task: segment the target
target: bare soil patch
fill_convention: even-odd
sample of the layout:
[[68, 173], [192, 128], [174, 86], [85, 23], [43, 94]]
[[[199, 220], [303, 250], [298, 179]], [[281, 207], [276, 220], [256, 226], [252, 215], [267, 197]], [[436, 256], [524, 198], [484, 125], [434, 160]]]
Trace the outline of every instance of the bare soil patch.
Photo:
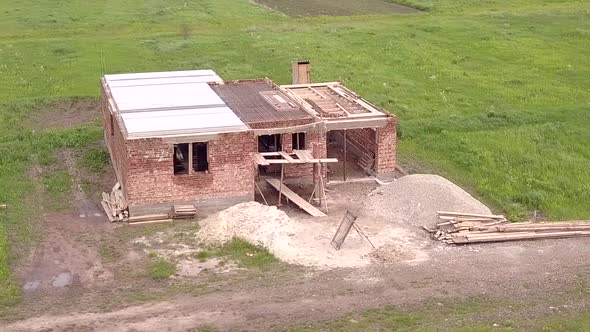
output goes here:
[[100, 109], [100, 103], [97, 99], [89, 98], [74, 98], [55, 102], [35, 113], [30, 119], [30, 127], [37, 129], [45, 129], [71, 127], [92, 123], [97, 121], [101, 118]]
[[[334, 211], [333, 216], [314, 219], [298, 212], [291, 212], [292, 218], [282, 211], [273, 206], [267, 206], [254, 202], [240, 204], [223, 211], [202, 221], [203, 228], [198, 233], [198, 239], [205, 242], [227, 242], [233, 237], [240, 237], [254, 244], [264, 246], [277, 257], [286, 262], [323, 269], [343, 267], [357, 267], [366, 266], [374, 262], [371, 253], [375, 250], [369, 242], [363, 238], [355, 231], [351, 231], [341, 249], [336, 251], [330, 243], [343, 215], [342, 211]], [[404, 260], [409, 263], [424, 259], [426, 255], [419, 248], [413, 240], [414, 236], [411, 232], [403, 228], [394, 226], [384, 221], [366, 217], [359, 225], [370, 240], [380, 251], [384, 251], [395, 246], [402, 246], [406, 252], [402, 255], [397, 255], [397, 259], [392, 257], [400, 251], [389, 254], [387, 261], [396, 260]]]
[[[558, 309], [565, 314], [587, 310], [590, 306], [587, 296], [589, 283], [587, 257], [590, 253], [590, 238], [459, 246], [450, 246], [430, 240], [418, 227], [431, 222], [429, 210], [452, 208], [485, 211], [485, 207], [459, 188], [436, 176], [418, 175], [401, 179], [386, 186], [363, 182], [329, 185], [330, 216], [316, 220], [289, 203], [271, 213], [276, 216], [285, 213], [292, 225], [302, 225], [303, 241], [296, 248], [311, 247], [302, 251], [306, 256], [313, 252], [322, 259], [328, 258], [326, 248], [314, 244], [330, 239], [344, 209], [365, 202], [359, 223], [371, 238], [377, 226], [395, 229], [388, 237], [411, 239], [410, 243], [390, 240], [363, 260], [373, 262], [349, 268], [322, 269], [283, 264], [274, 270], [259, 272], [220, 264], [216, 257], [201, 261], [193, 257], [200, 250], [194, 223], [163, 224], [161, 231], [153, 232], [151, 227], [113, 225], [103, 221], [95, 223], [80, 217], [80, 204], [66, 213], [45, 215], [48, 237], [39, 247], [30, 263], [21, 268], [23, 285], [30, 281], [42, 280], [36, 290], [30, 290], [19, 310], [20, 321], [0, 323], [0, 329], [12, 331], [77, 330], [122, 331], [184, 331], [207, 325], [222, 330], [272, 330], [303, 322], [338, 318], [349, 313], [389, 305], [420, 308], [424, 303], [472, 301], [509, 301], [523, 317], [541, 317]], [[152, 254], [177, 262], [177, 274], [165, 281], [151, 281], [142, 272], [146, 261]], [[342, 248], [361, 248], [371, 248], [352, 233]], [[295, 182], [289, 186], [303, 195], [310, 195], [308, 188]], [[402, 205], [412, 205], [411, 211], [397, 209]], [[275, 204], [276, 196], [266, 195], [269, 201]], [[436, 204], [440, 199], [447, 203], [442, 207]], [[460, 312], [452, 320], [462, 320]]]
[[[280, 259], [289, 263], [327, 269], [342, 267], [361, 267], [376, 263], [402, 262], [413, 265], [428, 259], [428, 253], [425, 249], [430, 245], [430, 241], [421, 227], [434, 225], [438, 209], [490, 214], [490, 210], [462, 189], [440, 176], [419, 174], [406, 176], [387, 185], [378, 187], [373, 183], [330, 185], [330, 212], [327, 217], [313, 218], [291, 206], [285, 212], [273, 206], [267, 206], [254, 202], [239, 204], [200, 221], [203, 227], [198, 234], [198, 239], [204, 242], [223, 243], [234, 237], [240, 237], [254, 244], [266, 247]], [[356, 223], [370, 240], [370, 243], [354, 230], [350, 232], [340, 250], [334, 249], [330, 243], [347, 209], [351, 209], [358, 217]], [[309, 188], [309, 184], [290, 185], [305, 197], [304, 188]], [[270, 199], [277, 194], [269, 191]]]
[[338, 0], [256, 0], [256, 2], [264, 6], [284, 13], [290, 16], [349, 16], [356, 15], [385, 14], [412, 14], [421, 12], [418, 9], [381, 0], [350, 0], [346, 1]]
[[56, 155], [57, 163], [46, 167], [35, 166], [30, 174], [36, 177], [43, 173], [58, 169], [64, 169], [72, 177], [73, 183], [69, 206], [70, 210], [61, 212], [47, 211], [43, 214], [41, 225], [42, 240], [27, 259], [23, 261], [17, 270], [17, 274], [22, 281], [24, 290], [26, 295], [78, 286], [84, 288], [90, 288], [100, 285], [104, 285], [113, 281], [113, 272], [103, 265], [97, 244], [103, 236], [108, 235], [114, 227], [105, 222], [107, 220], [98, 202], [98, 192], [111, 186], [114, 181], [113, 173], [109, 171], [99, 174], [91, 173], [78, 167], [79, 153], [68, 149], [62, 149]]

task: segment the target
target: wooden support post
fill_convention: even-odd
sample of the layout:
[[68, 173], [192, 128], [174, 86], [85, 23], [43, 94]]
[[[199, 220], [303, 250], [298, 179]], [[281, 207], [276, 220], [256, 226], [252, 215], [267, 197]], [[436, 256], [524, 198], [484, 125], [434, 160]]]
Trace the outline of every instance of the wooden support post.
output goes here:
[[188, 143], [188, 164], [188, 174], [192, 174], [193, 172], [193, 143]]
[[278, 206], [281, 206], [282, 190], [284, 175], [284, 164], [281, 164], [281, 174], [279, 190], [278, 202]]
[[258, 190], [258, 191], [260, 194], [265, 204], [266, 205], [268, 206], [269, 205], [262, 191], [257, 182], [256, 181], [255, 185]]
[[323, 163], [320, 162], [319, 165], [320, 176], [319, 180], [320, 200], [320, 207], [326, 208], [325, 209], [326, 214], [328, 214], [328, 209], [326, 191], [324, 179], [323, 174]]
[[[319, 190], [316, 190], [316, 188], [318, 184], [319, 175], [318, 172], [318, 168], [317, 163], [314, 163], [313, 166], [313, 180], [314, 192], [316, 196], [314, 198], [319, 199], [320, 195], [319, 194]], [[313, 195], [311, 196], [313, 197]]]
[[347, 179], [346, 173], [347, 165], [347, 131], [345, 130], [343, 130], [344, 143], [343, 144], [344, 149], [343, 164], [343, 180], [346, 181]]

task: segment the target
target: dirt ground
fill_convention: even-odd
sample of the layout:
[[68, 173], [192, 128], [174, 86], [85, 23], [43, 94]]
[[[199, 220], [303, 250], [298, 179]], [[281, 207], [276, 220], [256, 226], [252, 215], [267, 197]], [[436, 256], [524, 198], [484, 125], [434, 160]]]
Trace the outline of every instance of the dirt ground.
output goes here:
[[35, 113], [35, 116], [30, 119], [30, 126], [35, 129], [45, 129], [70, 127], [87, 124], [96, 121], [101, 118], [100, 109], [100, 103], [97, 99], [89, 98], [74, 98], [66, 100], [54, 102], [42, 111]]
[[[510, 306], [504, 312], [534, 320], [556, 312], [566, 314], [590, 310], [590, 299], [587, 295], [590, 283], [590, 239], [586, 238], [458, 246], [450, 246], [431, 240], [412, 225], [406, 225], [405, 230], [412, 233], [416, 250], [423, 255], [417, 260], [406, 257], [403, 249], [399, 254], [402, 259], [391, 259], [359, 267], [323, 269], [295, 265], [281, 264], [268, 270], [244, 269], [231, 262], [222, 266], [216, 258], [201, 262], [192, 257], [199, 249], [194, 243], [195, 221], [162, 225], [132, 226], [109, 223], [98, 205], [98, 192], [110, 189], [114, 182], [113, 173], [97, 175], [78, 169], [76, 151], [60, 151], [60, 159], [76, 183], [72, 196], [73, 204], [69, 210], [57, 212], [46, 212], [43, 216], [43, 239], [26, 259], [20, 260], [14, 271], [24, 290], [24, 303], [1, 314], [0, 331], [185, 331], [207, 326], [219, 329], [262, 330], [281, 329], [304, 322], [339, 318], [349, 313], [390, 305], [409, 307], [440, 301], [456, 303], [476, 298], [480, 301], [510, 301], [519, 305], [517, 314]], [[355, 207], [361, 197], [367, 198], [379, 185], [371, 181], [328, 185], [330, 215], [322, 223], [337, 224], [343, 215], [338, 210]], [[178, 263], [178, 271], [171, 279], [160, 281], [151, 279], [146, 272], [147, 263], [155, 256], [169, 257]], [[281, 207], [291, 218], [309, 218], [295, 206], [288, 204]], [[310, 195], [311, 188], [295, 184], [291, 187], [303, 195]], [[270, 188], [263, 188], [271, 205], [277, 202]], [[502, 320], [498, 313], [489, 313], [491, 319]], [[392, 248], [387, 252], [396, 252], [400, 248]], [[331, 236], [323, 233], [314, 236]]]
[[[419, 247], [426, 255], [418, 261], [394, 260], [384, 264], [377, 263], [357, 268], [338, 268], [327, 270], [285, 264], [269, 271], [254, 271], [233, 266], [217, 270], [215, 261], [202, 264], [189, 259], [189, 254], [199, 249], [191, 246], [192, 222], [148, 227], [109, 224], [96, 206], [90, 209], [83, 195], [77, 195], [77, 207], [67, 212], [46, 214], [44, 220], [47, 231], [45, 239], [17, 270], [26, 294], [24, 303], [12, 317], [0, 325], [6, 331], [86, 330], [109, 331], [183, 331], [205, 326], [221, 329], [265, 330], [278, 329], [301, 322], [339, 318], [347, 313], [389, 305], [410, 306], [434, 300], [455, 302], [475, 297], [490, 300], [511, 299], [533, 305], [522, 314], [528, 317], [540, 317], [561, 305], [564, 311], [588, 310], [590, 300], [574, 296], [576, 290], [588, 286], [590, 239], [553, 240], [462, 246], [450, 246], [432, 241], [424, 234]], [[168, 281], [152, 281], [145, 275], [145, 264], [153, 252], [179, 257], [179, 272]], [[333, 187], [330, 193], [330, 207], [344, 206], [375, 189], [375, 183], [352, 183]], [[292, 205], [286, 205], [281, 208], [292, 218], [301, 217], [302, 212]], [[334, 213], [334, 221], [342, 216]]]

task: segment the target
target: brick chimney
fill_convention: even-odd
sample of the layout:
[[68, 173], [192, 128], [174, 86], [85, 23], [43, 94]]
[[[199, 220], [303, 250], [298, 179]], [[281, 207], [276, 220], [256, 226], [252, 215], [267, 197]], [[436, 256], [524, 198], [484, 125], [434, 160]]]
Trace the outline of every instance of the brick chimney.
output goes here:
[[297, 61], [292, 63], [292, 84], [307, 84], [311, 83], [310, 66], [310, 61]]

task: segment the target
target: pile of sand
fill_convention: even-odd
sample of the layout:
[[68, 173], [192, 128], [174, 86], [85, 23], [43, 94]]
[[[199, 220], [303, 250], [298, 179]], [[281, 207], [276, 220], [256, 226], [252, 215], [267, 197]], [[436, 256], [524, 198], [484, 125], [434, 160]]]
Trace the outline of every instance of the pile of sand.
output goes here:
[[[239, 204], [209, 217], [200, 222], [201, 228], [197, 234], [197, 238], [199, 242], [212, 245], [219, 245], [229, 241], [234, 237], [238, 237], [251, 243], [263, 246], [280, 259], [289, 263], [322, 268], [349, 267], [356, 267], [368, 265], [372, 260], [369, 255], [374, 250], [371, 245], [354, 231], [351, 231], [340, 251], [335, 250], [330, 243], [333, 236], [341, 220], [342, 216], [330, 219], [291, 219], [282, 211], [273, 206], [266, 206], [256, 202]], [[406, 244], [410, 235], [408, 231], [391, 225], [387, 225], [379, 222], [366, 221], [360, 226], [371, 239], [374, 245], [378, 248], [387, 244], [395, 243], [399, 246]]]
[[437, 220], [436, 210], [446, 210], [476, 213], [490, 213], [489, 209], [460, 188], [444, 178], [434, 175], [409, 175], [390, 184], [378, 188], [366, 196], [355, 198], [365, 206], [359, 212], [357, 223], [373, 244], [375, 248], [352, 229], [339, 251], [335, 250], [330, 243], [346, 210], [330, 210], [330, 216], [322, 218], [300, 217], [289, 218], [286, 213], [273, 206], [266, 206], [256, 202], [242, 203], [211, 216], [201, 221], [201, 228], [197, 235], [201, 242], [214, 245], [224, 243], [236, 236], [254, 244], [263, 246], [280, 259], [288, 263], [325, 268], [365, 266], [372, 263], [385, 263], [404, 262], [415, 264], [428, 259], [428, 255], [424, 248], [431, 244], [421, 226], [432, 226]]
[[288, 245], [290, 237], [296, 233], [292, 222], [287, 215], [276, 207], [263, 205], [257, 202], [247, 202], [236, 205], [211, 216], [199, 222], [201, 228], [198, 233], [197, 236], [200, 241], [207, 244], [217, 245], [225, 243], [236, 237], [243, 239], [256, 245], [260, 245], [266, 247], [273, 253], [282, 246]]
[[383, 218], [392, 223], [419, 228], [423, 226], [432, 227], [437, 221], [437, 211], [457, 211], [469, 213], [491, 214], [489, 208], [458, 186], [441, 176], [426, 174], [416, 174], [403, 177], [388, 185], [380, 187], [371, 193], [364, 203], [364, 209], [366, 213]]

